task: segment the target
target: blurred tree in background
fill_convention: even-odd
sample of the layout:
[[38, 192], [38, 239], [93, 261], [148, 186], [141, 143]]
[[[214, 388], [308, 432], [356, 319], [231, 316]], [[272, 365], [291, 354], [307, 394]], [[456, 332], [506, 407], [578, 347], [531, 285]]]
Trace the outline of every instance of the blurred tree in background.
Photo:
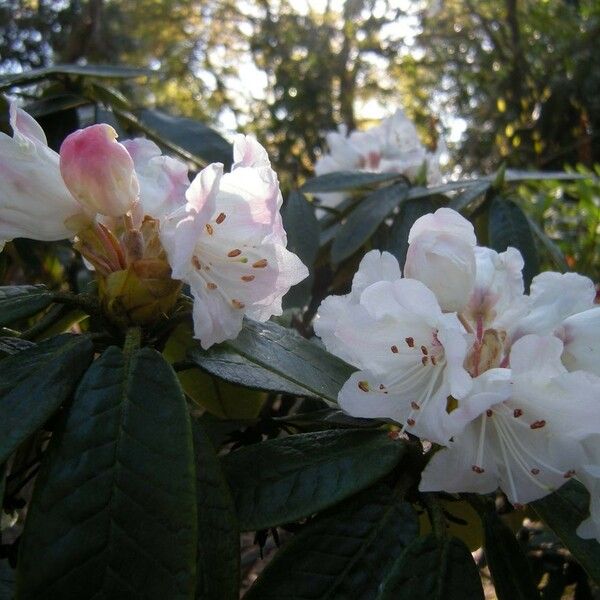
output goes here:
[[293, 181], [309, 173], [326, 131], [343, 122], [352, 129], [363, 121], [372, 121], [401, 104], [420, 125], [426, 141], [435, 146], [439, 126], [452, 130], [450, 149], [467, 172], [496, 169], [500, 162], [538, 168], [561, 168], [566, 162], [590, 165], [599, 158], [600, 65], [596, 40], [600, 31], [600, 3], [592, 0], [543, 2], [531, 0], [459, 0], [408, 2], [401, 0], [351, 0], [335, 2], [272, 0], [237, 2], [231, 0], [118, 2], [113, 0], [61, 1], [6, 0], [0, 9], [0, 70], [10, 72], [57, 63], [83, 61], [148, 67], [157, 73], [134, 96], [141, 105], [162, 105], [179, 114], [211, 120], [225, 129], [253, 131], [269, 146], [277, 166]]

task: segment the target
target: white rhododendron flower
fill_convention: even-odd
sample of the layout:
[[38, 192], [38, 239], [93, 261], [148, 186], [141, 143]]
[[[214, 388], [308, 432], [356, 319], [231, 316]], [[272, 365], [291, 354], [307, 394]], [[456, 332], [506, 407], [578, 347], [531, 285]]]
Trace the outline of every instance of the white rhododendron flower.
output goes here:
[[568, 372], [561, 361], [562, 343], [556, 337], [529, 335], [520, 339], [512, 348], [510, 369], [491, 369], [475, 379], [473, 392], [453, 414], [465, 421], [464, 411], [474, 418], [449, 447], [436, 453], [423, 473], [420, 487], [422, 491], [476, 492], [485, 493], [501, 488], [513, 504], [523, 504], [542, 497], [555, 490], [578, 473], [585, 460], [582, 440], [599, 429], [600, 405], [600, 378], [584, 371]]
[[68, 190], [61, 176], [59, 168], [59, 155], [48, 147], [45, 134], [37, 122], [13, 102], [10, 105], [10, 124], [13, 130], [13, 137], [0, 132], [0, 251], [5, 242], [20, 237], [24, 237], [45, 241], [61, 240], [72, 236], [73, 232], [65, 225], [65, 221], [82, 212], [82, 208]]
[[446, 311], [459, 311], [465, 306], [473, 288], [475, 277], [475, 251], [476, 240], [472, 224], [462, 217], [457, 212], [447, 208], [440, 208], [435, 213], [426, 215], [417, 220], [410, 231], [408, 239], [409, 244], [404, 269], [405, 276], [423, 282], [435, 294], [442, 309]]
[[[393, 115], [385, 119], [377, 126], [365, 131], [353, 131], [348, 135], [346, 126], [340, 126], [337, 132], [330, 132], [325, 136], [329, 152], [320, 156], [315, 165], [315, 174], [320, 175], [341, 171], [389, 172], [405, 176], [413, 182], [424, 169], [428, 185], [439, 185], [442, 181], [439, 165], [442, 146], [434, 153], [429, 152], [421, 142], [414, 125], [399, 108]], [[336, 206], [346, 196], [342, 193], [328, 193], [319, 195], [320, 202], [326, 206]]]
[[[391, 419], [403, 425], [401, 430], [447, 447], [435, 452], [423, 473], [420, 490], [489, 493], [501, 488], [513, 503], [522, 504], [547, 495], [573, 477], [579, 478], [594, 495], [600, 493], [600, 306], [594, 305], [595, 287], [589, 279], [576, 274], [542, 273], [533, 279], [530, 294], [524, 294], [523, 257], [512, 247], [501, 253], [477, 246], [472, 226], [455, 211], [441, 209], [416, 221], [409, 234], [409, 248], [402, 278], [399, 265], [383, 268], [394, 260], [389, 254], [373, 251], [365, 255], [348, 296], [326, 298], [319, 309], [314, 329], [329, 350], [360, 369], [343, 385], [338, 397], [340, 407], [352, 416]], [[591, 516], [579, 527], [581, 536], [600, 538], [600, 502], [592, 497]]]
[[[346, 382], [339, 394], [340, 406], [351, 415], [362, 417], [387, 417], [406, 424], [409, 431], [444, 444], [454, 432], [446, 428], [452, 423], [447, 417], [448, 396], [462, 397], [470, 390], [470, 379], [463, 366], [466, 357], [468, 337], [455, 315], [443, 313], [433, 293], [419, 281], [400, 278], [400, 270], [396, 260], [390, 254], [373, 251], [366, 255], [354, 280], [351, 294], [341, 298], [331, 297], [325, 300], [319, 310], [315, 330], [322, 338], [328, 350], [361, 369]], [[376, 274], [382, 276], [381, 280], [372, 283], [371, 277]]]
[[252, 138], [237, 135], [234, 144], [234, 164], [230, 173], [224, 174], [222, 164], [210, 165], [197, 175], [186, 193], [187, 204], [168, 217], [163, 224], [161, 236], [175, 277], [189, 284], [194, 296], [194, 317], [195, 333], [204, 348], [236, 336], [240, 332], [244, 315], [260, 321], [282, 313], [281, 299], [291, 286], [302, 281], [309, 272], [296, 255], [286, 249], [287, 242], [280, 215], [281, 199], [277, 177], [271, 167], [264, 149]]
[[[75, 246], [100, 278], [104, 304], [109, 307], [121, 307], [117, 318], [143, 322], [173, 306], [182, 281], [190, 285], [195, 300], [193, 310], [195, 333], [204, 348], [238, 335], [245, 315], [261, 321], [282, 313], [281, 299], [291, 286], [306, 278], [308, 271], [297, 256], [286, 249], [287, 241], [280, 212], [282, 199], [276, 174], [271, 168], [266, 151], [251, 137], [237, 136], [234, 145], [234, 162], [231, 173], [223, 174], [222, 164], [210, 164], [190, 184], [185, 163], [162, 155], [155, 143], [141, 138], [118, 143], [114, 129], [103, 123], [72, 132], [62, 143], [60, 155], [48, 148], [43, 132], [35, 120], [11, 104], [12, 138], [0, 133], [0, 182], [3, 192], [0, 198], [0, 242], [23, 236], [43, 240], [56, 240], [75, 236]], [[141, 300], [121, 282], [131, 280]]]

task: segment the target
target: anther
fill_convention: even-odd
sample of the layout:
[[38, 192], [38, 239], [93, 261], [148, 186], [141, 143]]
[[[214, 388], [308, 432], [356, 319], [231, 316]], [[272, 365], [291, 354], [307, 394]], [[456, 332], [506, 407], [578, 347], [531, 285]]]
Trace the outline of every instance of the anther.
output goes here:
[[226, 217], [225, 213], [223, 213], [221, 212], [216, 219], [216, 223], [219, 224], [220, 224], [224, 221]]
[[424, 367], [425, 366], [428, 364], [428, 358], [427, 356], [423, 356], [421, 360], [421, 361]]
[[537, 429], [542, 428], [546, 425], [546, 421], [544, 420], [539, 420], [530, 424], [530, 428], [533, 429]]
[[411, 418], [410, 418], [406, 420], [408, 426], [413, 427], [415, 424], [415, 420]]
[[211, 290], [213, 290], [217, 289], [217, 284], [216, 284], [212, 282], [208, 282], [207, 284], [207, 288]]
[[367, 381], [359, 381], [358, 384], [359, 389], [360, 389], [364, 392], [368, 392], [369, 390], [369, 385]]
[[213, 231], [213, 227], [209, 224], [208, 223], [205, 225], [206, 229], [206, 230], [209, 235], [213, 235], [214, 229]]
[[231, 302], [234, 307], [238, 309], [243, 309], [245, 306], [245, 304], [238, 300], [234, 299], [232, 299]]
[[227, 256], [231, 258], [233, 258], [238, 256], [241, 254], [241, 250], [239, 249], [232, 249], [232, 250], [228, 252]]
[[405, 338], [405, 341], [408, 346], [408, 347], [413, 348], [415, 344], [414, 342], [414, 338], [412, 337], [409, 337]]
[[493, 413], [494, 412], [490, 409], [487, 409], [486, 412], [487, 417], [492, 417]]
[[428, 354], [428, 350], [426, 346], [422, 345], [421, 348], [420, 348], [423, 355], [427, 355]]
[[481, 467], [476, 465], [472, 465], [472, 471], [476, 473], [477, 474], [481, 474], [485, 472], [485, 469]]
[[517, 408], [515, 410], [514, 408], [513, 414], [514, 418], [519, 418], [521, 415], [522, 417], [523, 412], [521, 409]]
[[197, 256], [193, 255], [191, 259], [191, 262], [194, 267], [199, 270], [202, 268], [200, 261]]
[[243, 275], [242, 277], [241, 275], [241, 280], [245, 282], [250, 282], [254, 280], [256, 276], [252, 275]]
[[264, 268], [266, 267], [268, 263], [267, 259], [260, 259], [252, 264], [252, 267], [255, 268]]
[[391, 348], [391, 352], [396, 354], [397, 353], [399, 352], [398, 347], [396, 345], [392, 345]]
[[531, 470], [531, 474], [534, 475], [538, 475], [540, 471], [538, 468], [532, 468]]
[[411, 408], [414, 410], [420, 410], [420, 405], [413, 401], [411, 403]]

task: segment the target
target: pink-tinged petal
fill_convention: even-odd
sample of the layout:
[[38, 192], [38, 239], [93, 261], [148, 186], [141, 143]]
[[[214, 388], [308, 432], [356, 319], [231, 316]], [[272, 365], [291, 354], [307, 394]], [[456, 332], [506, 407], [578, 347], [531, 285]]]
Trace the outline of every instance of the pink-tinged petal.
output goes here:
[[98, 124], [77, 131], [71, 134], [64, 140], [60, 150], [60, 170], [65, 183], [75, 198], [92, 213], [113, 217], [120, 217], [131, 211], [138, 200], [139, 192], [139, 184], [135, 173], [133, 160], [124, 146], [116, 141], [117, 135], [113, 128], [105, 124]]
[[0, 245], [14, 238], [23, 237], [46, 241], [52, 241], [72, 237], [73, 233], [65, 224], [66, 220], [82, 212], [81, 207], [68, 191], [61, 177], [59, 167], [59, 156], [45, 144], [45, 137], [38, 124], [28, 115], [13, 103], [11, 107], [11, 120], [14, 130], [13, 138], [0, 132]]
[[[245, 156], [241, 149], [238, 155], [241, 161], [253, 162], [259, 166], [238, 166], [230, 173], [223, 175], [221, 164], [210, 165], [195, 178], [186, 194], [187, 204], [164, 220], [160, 235], [175, 277], [191, 285], [195, 298], [194, 309], [195, 333], [205, 348], [213, 344], [236, 336], [240, 329], [244, 314], [261, 322], [282, 311], [281, 300], [290, 287], [306, 277], [309, 272], [297, 256], [285, 249], [286, 238], [279, 211], [281, 197], [275, 173], [269, 167], [262, 165], [260, 158]], [[249, 152], [257, 150], [252, 140], [241, 140]]]
[[564, 351], [562, 357], [563, 362], [570, 371], [585, 370], [600, 376], [600, 306], [568, 317], [556, 333], [564, 341]]
[[238, 134], [234, 137], [233, 148], [233, 152], [234, 162], [231, 170], [241, 167], [250, 167], [254, 168], [263, 167], [270, 168], [271, 165], [266, 150], [254, 137]]
[[140, 201], [144, 214], [160, 219], [168, 215], [178, 208], [184, 205], [186, 201], [185, 194], [190, 184], [188, 176], [188, 168], [186, 164], [178, 160], [162, 154], [158, 146], [151, 141], [144, 138], [138, 138], [130, 140], [124, 140], [123, 145], [132, 157], [140, 187]]
[[200, 220], [208, 220], [210, 216], [215, 210], [216, 197], [219, 191], [221, 180], [223, 176], [223, 165], [220, 163], [212, 163], [205, 168], [194, 178], [185, 195], [187, 202], [187, 210], [195, 212]]

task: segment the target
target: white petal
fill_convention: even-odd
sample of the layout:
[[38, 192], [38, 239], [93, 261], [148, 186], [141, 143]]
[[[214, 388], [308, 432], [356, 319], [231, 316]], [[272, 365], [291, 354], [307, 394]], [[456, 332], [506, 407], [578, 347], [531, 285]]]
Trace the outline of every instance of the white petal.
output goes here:
[[28, 115], [11, 104], [11, 123], [15, 129], [13, 138], [0, 133], [0, 186], [2, 190], [0, 197], [0, 244], [17, 237], [25, 237], [38, 240], [51, 241], [72, 237], [73, 233], [65, 226], [65, 220], [82, 212], [81, 207], [68, 191], [61, 177], [59, 167], [59, 156], [45, 144], [45, 137], [38, 124]]
[[476, 243], [476, 239], [473, 226], [470, 222], [463, 217], [457, 212], [448, 208], [441, 208], [432, 213], [430, 213], [417, 219], [411, 228], [408, 239], [409, 244], [420, 235], [424, 233], [446, 233], [461, 239], [466, 243], [474, 247]]
[[569, 370], [585, 370], [600, 376], [600, 306], [571, 316], [564, 321], [559, 334], [564, 343], [564, 351], [562, 357], [563, 362]]
[[189, 186], [188, 169], [183, 162], [162, 154], [158, 146], [153, 142], [143, 137], [125, 141], [123, 143], [133, 159], [140, 187], [140, 200], [145, 214], [159, 219], [168, 215], [186, 203], [185, 192]]
[[365, 254], [360, 263], [358, 270], [354, 276], [352, 284], [352, 297], [358, 301], [363, 291], [370, 285], [379, 281], [394, 281], [401, 278], [401, 271], [397, 259], [389, 252], [381, 252], [377, 250], [371, 250]]
[[563, 344], [558, 338], [551, 336], [527, 335], [517, 341], [512, 347], [510, 354], [510, 362], [514, 375], [529, 374], [537, 380], [544, 382], [550, 378], [567, 371], [560, 360], [563, 350]]
[[241, 167], [271, 167], [270, 162], [266, 150], [254, 137], [238, 134], [234, 137], [233, 148], [234, 162], [231, 170]]

